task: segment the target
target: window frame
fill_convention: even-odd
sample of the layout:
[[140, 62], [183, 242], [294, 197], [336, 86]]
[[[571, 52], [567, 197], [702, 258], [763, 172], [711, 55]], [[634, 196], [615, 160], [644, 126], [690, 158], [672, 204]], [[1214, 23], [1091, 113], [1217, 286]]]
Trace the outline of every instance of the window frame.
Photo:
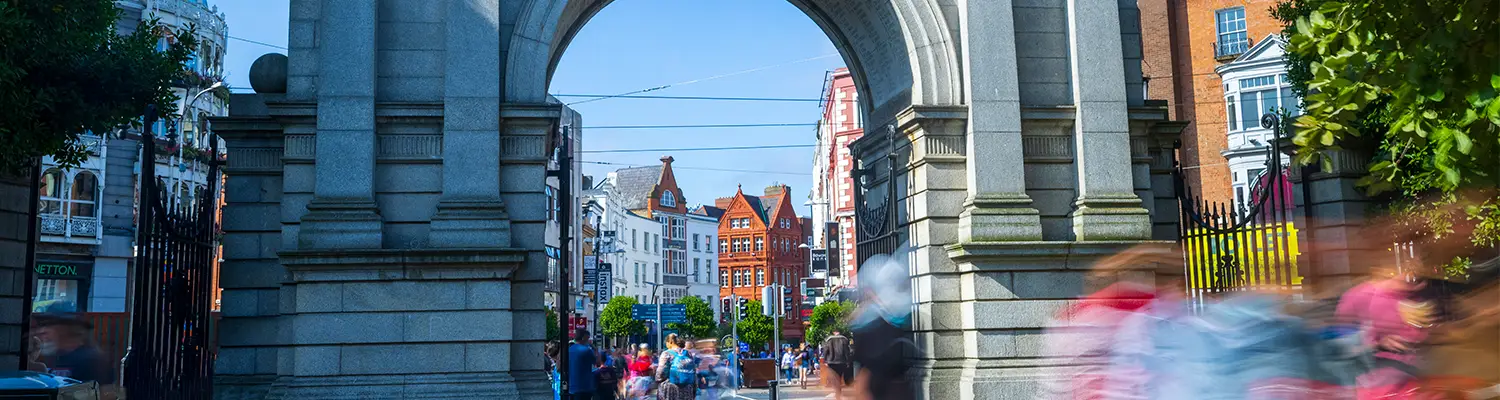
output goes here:
[[676, 197], [672, 190], [663, 190], [661, 198], [660, 196], [659, 204], [664, 207], [675, 208], [676, 206]]
[[[1236, 6], [1215, 10], [1215, 43], [1218, 48], [1216, 53], [1225, 55], [1236, 54], [1243, 54], [1249, 50], [1248, 21], [1244, 6]], [[1234, 13], [1238, 13], [1238, 18], [1225, 18]], [[1229, 26], [1238, 23], [1237, 29]]]

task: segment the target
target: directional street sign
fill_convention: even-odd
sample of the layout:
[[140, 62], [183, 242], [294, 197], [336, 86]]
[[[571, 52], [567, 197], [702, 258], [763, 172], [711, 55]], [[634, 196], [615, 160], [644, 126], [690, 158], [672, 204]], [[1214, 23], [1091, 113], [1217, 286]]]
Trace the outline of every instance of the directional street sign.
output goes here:
[[[685, 309], [685, 305], [677, 304], [663, 304], [660, 311], [662, 323], [683, 323], [687, 322]], [[656, 320], [657, 309], [655, 304], [636, 304], [632, 309], [632, 318], [638, 320]]]

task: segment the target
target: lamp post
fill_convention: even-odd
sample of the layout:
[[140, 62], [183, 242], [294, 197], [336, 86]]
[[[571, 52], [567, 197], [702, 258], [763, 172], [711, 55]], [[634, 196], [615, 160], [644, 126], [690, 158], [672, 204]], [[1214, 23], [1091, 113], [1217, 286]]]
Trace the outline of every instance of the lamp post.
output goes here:
[[664, 325], [661, 320], [661, 305], [658, 296], [658, 290], [661, 284], [653, 282], [647, 281], [642, 283], [652, 286], [652, 298], [656, 311], [656, 318], [654, 321], [657, 333], [657, 347], [656, 349], [659, 353], [664, 347], [664, 334], [663, 336]]
[[[182, 142], [185, 131], [186, 114], [192, 109], [200, 96], [223, 86], [223, 82], [220, 81], [192, 95], [185, 101], [184, 106], [179, 112], [179, 117], [177, 137], [174, 139], [178, 147], [172, 167], [178, 169], [178, 164], [183, 162], [183, 153]], [[174, 205], [182, 200], [178, 198], [180, 191], [179, 186], [181, 185], [182, 177], [182, 172], [180, 168], [177, 173], [173, 174], [174, 178], [171, 192], [169, 195]], [[149, 162], [154, 162], [154, 160], [146, 160]]]

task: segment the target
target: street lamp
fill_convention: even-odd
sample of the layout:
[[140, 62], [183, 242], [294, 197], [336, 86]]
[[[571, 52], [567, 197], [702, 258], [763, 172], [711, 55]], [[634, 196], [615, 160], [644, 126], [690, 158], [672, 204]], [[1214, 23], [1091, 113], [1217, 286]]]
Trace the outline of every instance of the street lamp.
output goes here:
[[[177, 169], [179, 163], [183, 163], [183, 153], [182, 142], [185, 131], [186, 114], [192, 109], [200, 96], [214, 90], [224, 86], [223, 82], [219, 81], [187, 98], [183, 108], [179, 112], [178, 132], [174, 140], [178, 148], [172, 167]], [[169, 194], [173, 204], [177, 204], [180, 200], [178, 196], [182, 179], [182, 173], [181, 170], [174, 174], [173, 185]], [[154, 162], [154, 160], [147, 160], [147, 162]]]

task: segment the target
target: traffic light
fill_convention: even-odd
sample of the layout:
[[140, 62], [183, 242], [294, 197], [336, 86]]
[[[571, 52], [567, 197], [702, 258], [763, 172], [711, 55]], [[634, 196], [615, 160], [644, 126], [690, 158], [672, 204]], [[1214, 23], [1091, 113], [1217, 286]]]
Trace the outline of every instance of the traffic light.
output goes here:
[[781, 298], [782, 310], [783, 315], [792, 315], [793, 305], [792, 291], [790, 287], [781, 286], [782, 292]]
[[776, 303], [779, 297], [774, 285], [768, 285], [762, 288], [761, 298], [762, 300], [762, 314], [768, 316], [773, 316], [778, 308]]
[[742, 297], [738, 298], [739, 305], [738, 303], [739, 319], [744, 321], [748, 316], [748, 299]]

